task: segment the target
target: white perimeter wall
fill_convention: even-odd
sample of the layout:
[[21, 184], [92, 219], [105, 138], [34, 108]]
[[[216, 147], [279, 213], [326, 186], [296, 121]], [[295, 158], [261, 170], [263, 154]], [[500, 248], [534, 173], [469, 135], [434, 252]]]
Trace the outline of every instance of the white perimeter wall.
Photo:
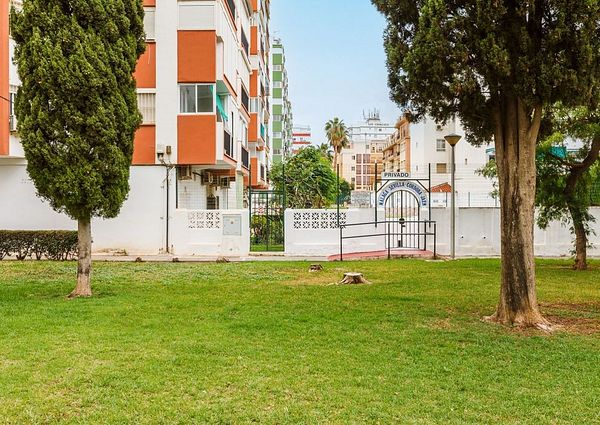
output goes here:
[[[339, 254], [339, 231], [337, 227], [336, 210], [286, 210], [286, 254], [293, 256], [298, 255], [315, 256]], [[457, 212], [457, 255], [465, 257], [474, 256], [500, 256], [500, 211], [496, 208], [459, 208]], [[572, 248], [572, 237], [568, 228], [554, 221], [547, 230], [535, 229], [535, 251], [537, 256], [548, 257], [569, 256]], [[437, 222], [437, 252], [442, 255], [450, 255], [450, 209], [435, 207], [432, 211], [432, 219]], [[344, 253], [385, 250], [385, 236], [365, 238], [343, 240]], [[341, 217], [342, 224], [348, 224], [374, 221], [374, 209], [350, 209], [342, 210]], [[377, 229], [374, 225], [355, 227], [349, 226], [344, 231], [344, 236], [366, 234], [385, 233], [385, 228], [381, 223]], [[588, 251], [590, 255], [600, 257], [600, 236], [592, 236], [590, 242], [595, 246]], [[592, 208], [591, 212], [598, 220], [592, 225], [597, 235], [600, 235], [600, 208]], [[383, 221], [384, 211], [379, 210], [379, 219]], [[433, 251], [433, 242], [430, 238], [428, 248]]]

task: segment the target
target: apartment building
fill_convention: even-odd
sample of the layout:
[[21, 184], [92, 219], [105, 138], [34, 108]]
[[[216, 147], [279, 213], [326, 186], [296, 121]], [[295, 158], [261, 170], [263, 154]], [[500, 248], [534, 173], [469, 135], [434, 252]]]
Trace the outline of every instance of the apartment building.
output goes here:
[[[397, 121], [396, 130], [388, 139], [383, 152], [384, 171], [389, 172], [405, 172], [414, 177], [427, 178], [431, 174], [432, 192], [447, 193], [451, 192], [451, 149], [444, 137], [451, 133], [465, 134], [459, 119], [451, 120], [445, 124], [438, 124], [432, 118], [427, 117], [417, 123], [411, 123], [405, 115]], [[477, 170], [487, 163], [493, 150], [489, 145], [474, 146], [463, 140], [455, 147], [456, 175], [456, 190], [461, 194], [471, 194], [472, 200], [471, 204], [475, 204], [476, 198], [483, 200], [488, 198], [488, 194], [492, 191], [491, 182], [478, 174]]]
[[[111, 246], [118, 242], [125, 250], [130, 242], [147, 248], [148, 252], [169, 251], [178, 243], [187, 246], [187, 252], [204, 252], [205, 245], [187, 239], [194, 229], [219, 229], [228, 211], [239, 211], [247, 206], [247, 187], [262, 188], [268, 187], [267, 172], [271, 149], [268, 131], [270, 124], [270, 0], [144, 0], [147, 49], [140, 59], [135, 73], [139, 106], [144, 122], [136, 134], [130, 180], [131, 192], [117, 219], [95, 222], [95, 226], [108, 230], [97, 239]], [[11, 201], [0, 203], [0, 220], [7, 229], [72, 228], [73, 223], [64, 215], [53, 212], [50, 207], [36, 196], [34, 187], [26, 172], [26, 161], [16, 128], [12, 105], [20, 83], [13, 61], [14, 43], [9, 34], [9, 12], [11, 3], [20, 8], [21, 0], [0, 0], [0, 123], [0, 177], [0, 196]], [[208, 216], [206, 210], [221, 210]]]
[[288, 86], [288, 76], [286, 64], [285, 50], [281, 39], [275, 39], [272, 48], [272, 64], [273, 68], [272, 75], [273, 86], [272, 97], [272, 120], [273, 158], [273, 162], [281, 162], [285, 155], [291, 149], [293, 126], [293, 122], [292, 107], [289, 99]]
[[294, 125], [292, 132], [292, 143], [291, 150], [292, 154], [296, 154], [299, 150], [312, 144], [312, 134], [311, 127], [307, 125]]
[[388, 139], [396, 130], [395, 126], [386, 123], [381, 120], [379, 111], [375, 110], [364, 115], [364, 122], [348, 127], [350, 143], [348, 147], [343, 149], [340, 156], [340, 173], [341, 177], [353, 185], [355, 190], [364, 191], [370, 191], [374, 189], [376, 177], [376, 171], [379, 176], [383, 170], [384, 149], [389, 144]]
[[[269, 0], [240, 0], [166, 1], [144, 0], [147, 49], [139, 61], [135, 74], [138, 90], [138, 103], [143, 116], [143, 124], [135, 136], [133, 167], [161, 166], [173, 171], [171, 178], [176, 184], [176, 205], [182, 208], [217, 209], [242, 208], [245, 188], [250, 184], [254, 187], [266, 187], [270, 147], [267, 131], [270, 119], [268, 94], [270, 85], [269, 54]], [[10, 4], [21, 5], [17, 0], [0, 0], [0, 93], [5, 100], [0, 103], [0, 119], [9, 125], [2, 126], [0, 132], [0, 159], [25, 159], [16, 134], [16, 122], [12, 113], [12, 103], [19, 84], [16, 68], [11, 61], [14, 45], [8, 34], [8, 12]]]

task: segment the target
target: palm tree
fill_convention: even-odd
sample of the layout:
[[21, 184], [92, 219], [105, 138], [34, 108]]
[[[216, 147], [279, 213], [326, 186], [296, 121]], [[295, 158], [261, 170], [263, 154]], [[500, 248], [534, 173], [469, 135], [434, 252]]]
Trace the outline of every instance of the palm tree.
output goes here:
[[327, 122], [325, 128], [326, 134], [329, 142], [334, 152], [333, 168], [336, 169], [338, 162], [342, 149], [349, 145], [349, 134], [346, 126], [344, 122], [336, 117], [334, 119]]

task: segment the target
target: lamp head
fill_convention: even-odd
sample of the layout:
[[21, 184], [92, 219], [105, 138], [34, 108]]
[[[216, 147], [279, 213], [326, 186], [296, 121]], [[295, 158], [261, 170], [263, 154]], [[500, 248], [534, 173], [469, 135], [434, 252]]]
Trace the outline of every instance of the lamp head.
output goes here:
[[448, 135], [447, 134], [444, 138], [453, 148], [462, 138], [463, 137], [457, 134], [453, 133]]

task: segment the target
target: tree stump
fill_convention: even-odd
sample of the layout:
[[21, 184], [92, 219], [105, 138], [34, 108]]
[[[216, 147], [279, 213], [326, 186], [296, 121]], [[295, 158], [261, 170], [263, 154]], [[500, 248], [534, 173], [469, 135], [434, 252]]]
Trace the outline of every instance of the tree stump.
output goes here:
[[312, 264], [309, 269], [309, 273], [310, 271], [311, 273], [323, 271], [323, 266], [319, 264]]
[[339, 283], [340, 285], [351, 284], [370, 284], [370, 282], [365, 279], [362, 273], [356, 273], [353, 272], [349, 273], [345, 273], [344, 275], [344, 279]]

